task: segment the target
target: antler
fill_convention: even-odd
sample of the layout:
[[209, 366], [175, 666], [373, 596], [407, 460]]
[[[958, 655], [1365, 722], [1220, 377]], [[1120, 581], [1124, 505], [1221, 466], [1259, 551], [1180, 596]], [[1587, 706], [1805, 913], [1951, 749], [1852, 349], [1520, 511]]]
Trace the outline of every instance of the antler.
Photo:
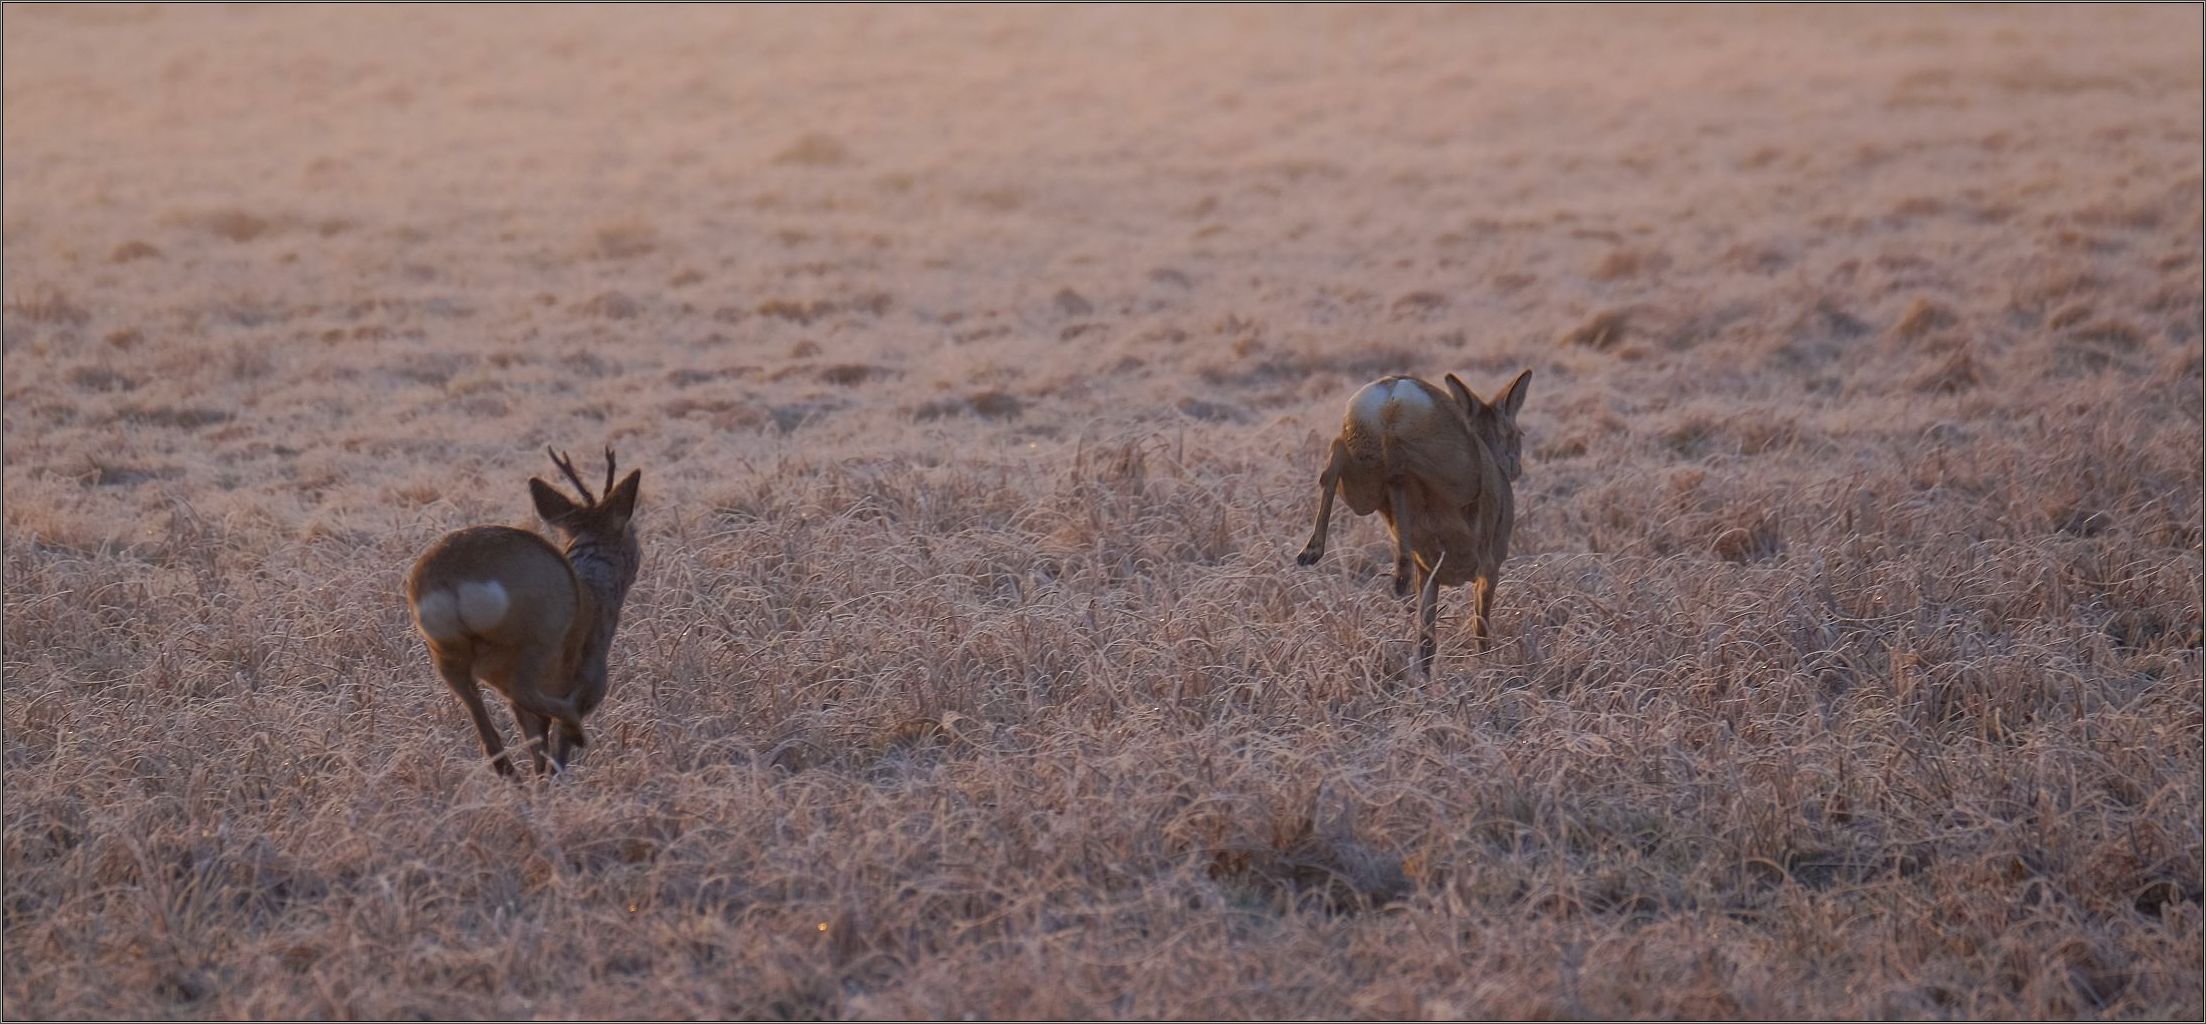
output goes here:
[[586, 504], [593, 505], [597, 504], [597, 499], [576, 471], [569, 457], [552, 449], [547, 445], [547, 452], [557, 466], [573, 484], [581, 494]]
[[616, 466], [614, 452], [609, 443], [605, 446], [606, 474], [602, 490], [605, 495], [610, 497], [615, 485], [615, 470]]

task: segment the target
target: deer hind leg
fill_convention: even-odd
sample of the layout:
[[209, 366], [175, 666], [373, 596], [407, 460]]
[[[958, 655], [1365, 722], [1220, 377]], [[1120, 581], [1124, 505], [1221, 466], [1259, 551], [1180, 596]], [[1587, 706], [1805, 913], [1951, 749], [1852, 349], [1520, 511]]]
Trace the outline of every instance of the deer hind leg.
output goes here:
[[[571, 692], [563, 702], [542, 709], [542, 713], [531, 716], [536, 718], [535, 738], [539, 747], [550, 755], [552, 772], [563, 771], [571, 758], [587, 741], [581, 729], [580, 715], [584, 713], [575, 707], [578, 698], [585, 695]], [[555, 677], [556, 666], [550, 655], [530, 660], [523, 681], [535, 686], [531, 693], [544, 694], [548, 685]]]
[[477, 683], [473, 677], [468, 662], [457, 657], [432, 651], [432, 658], [442, 678], [461, 700], [476, 728], [486, 755], [495, 770], [503, 775], [514, 776], [515, 768], [511, 759], [505, 752], [501, 737], [488, 715]]
[[505, 695], [530, 744], [531, 757], [540, 773], [545, 771], [543, 758], [546, 753], [558, 754], [547, 741], [547, 731], [557, 723], [563, 723], [565, 715], [560, 702], [546, 696], [550, 686], [560, 679], [556, 653], [547, 650], [501, 649], [495, 651], [482, 673], [485, 680]]
[[1408, 596], [1413, 593], [1412, 587], [1414, 562], [1412, 554], [1413, 523], [1407, 477], [1396, 475], [1389, 479], [1387, 485], [1396, 543], [1396, 555], [1394, 573], [1394, 589], [1397, 596]]
[[1305, 566], [1313, 565], [1320, 560], [1326, 549], [1329, 524], [1340, 477], [1344, 471], [1349, 457], [1345, 446], [1337, 437], [1332, 444], [1328, 461], [1319, 480], [1321, 495], [1312, 535], [1305, 547], [1297, 556], [1297, 564]]
[[1418, 613], [1419, 621], [1417, 664], [1419, 673], [1427, 678], [1431, 676], [1437, 653], [1436, 628], [1439, 569], [1445, 558], [1444, 554], [1425, 574], [1419, 593]]
[[594, 667], [586, 665], [577, 675], [577, 688], [571, 698], [572, 715], [557, 718], [558, 728], [555, 734], [554, 755], [562, 769], [587, 745], [587, 738], [582, 728], [582, 719], [592, 713], [602, 701], [608, 687], [608, 679], [602, 666]]
[[545, 719], [547, 732], [544, 737], [546, 748], [550, 753], [553, 773], [563, 772], [578, 752], [588, 743], [580, 728], [579, 721], [556, 717]]
[[603, 698], [607, 681], [601, 668], [594, 671], [587, 664], [573, 675], [573, 686], [564, 702], [564, 711], [547, 716], [550, 731], [549, 748], [556, 770], [562, 771], [588, 742], [580, 724], [583, 717], [591, 712]]

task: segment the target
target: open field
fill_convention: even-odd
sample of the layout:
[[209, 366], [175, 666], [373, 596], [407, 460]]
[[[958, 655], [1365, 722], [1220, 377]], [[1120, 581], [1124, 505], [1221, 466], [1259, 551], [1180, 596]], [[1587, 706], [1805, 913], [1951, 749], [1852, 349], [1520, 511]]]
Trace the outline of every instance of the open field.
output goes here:
[[[2198, 1018], [2203, 1010], [2201, 16], [2197, 8], [1781, 10], [8, 8], [5, 12], [3, 896], [6, 1016], [1798, 1016]], [[529, 521], [526, 477], [609, 442], [641, 469], [644, 556], [586, 755], [556, 784], [500, 782], [410, 629], [399, 586], [413, 556], [451, 528]], [[1525, 481], [1490, 655], [1470, 651], [1465, 591], [1447, 590], [1437, 677], [1407, 676], [1411, 607], [1391, 595], [1384, 528], [1341, 512], [1325, 562], [1297, 569], [1325, 449], [1353, 388], [1382, 373], [1459, 374], [1484, 392], [1532, 366]]]

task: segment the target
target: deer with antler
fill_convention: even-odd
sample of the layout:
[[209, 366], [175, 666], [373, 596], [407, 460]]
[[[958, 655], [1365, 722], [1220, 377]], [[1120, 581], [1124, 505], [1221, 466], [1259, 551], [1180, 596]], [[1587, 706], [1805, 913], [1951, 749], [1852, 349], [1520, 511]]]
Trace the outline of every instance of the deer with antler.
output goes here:
[[531, 531], [499, 526], [475, 526], [446, 535], [419, 557], [406, 583], [407, 600], [436, 670], [464, 703], [495, 770], [511, 777], [516, 769], [485, 709], [477, 683], [489, 686], [508, 700], [537, 772], [561, 769], [587, 743], [581, 723], [602, 701], [608, 685], [607, 658], [624, 599], [639, 570], [641, 552], [632, 523], [641, 471], [632, 471], [615, 485], [615, 458], [608, 446], [603, 496], [593, 495], [567, 456], [553, 451], [550, 457], [582, 496], [579, 504], [537, 477], [529, 480], [534, 507], [564, 548]]

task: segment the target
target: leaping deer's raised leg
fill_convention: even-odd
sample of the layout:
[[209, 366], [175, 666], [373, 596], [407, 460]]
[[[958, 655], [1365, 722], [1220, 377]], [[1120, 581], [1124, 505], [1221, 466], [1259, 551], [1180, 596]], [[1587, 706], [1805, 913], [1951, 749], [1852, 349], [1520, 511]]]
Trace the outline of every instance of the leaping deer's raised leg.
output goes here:
[[1296, 559], [1298, 565], [1309, 566], [1320, 560], [1326, 549], [1329, 524], [1340, 476], [1345, 471], [1348, 455], [1345, 445], [1337, 438], [1332, 443], [1328, 462], [1320, 477], [1320, 502], [1311, 538]]

